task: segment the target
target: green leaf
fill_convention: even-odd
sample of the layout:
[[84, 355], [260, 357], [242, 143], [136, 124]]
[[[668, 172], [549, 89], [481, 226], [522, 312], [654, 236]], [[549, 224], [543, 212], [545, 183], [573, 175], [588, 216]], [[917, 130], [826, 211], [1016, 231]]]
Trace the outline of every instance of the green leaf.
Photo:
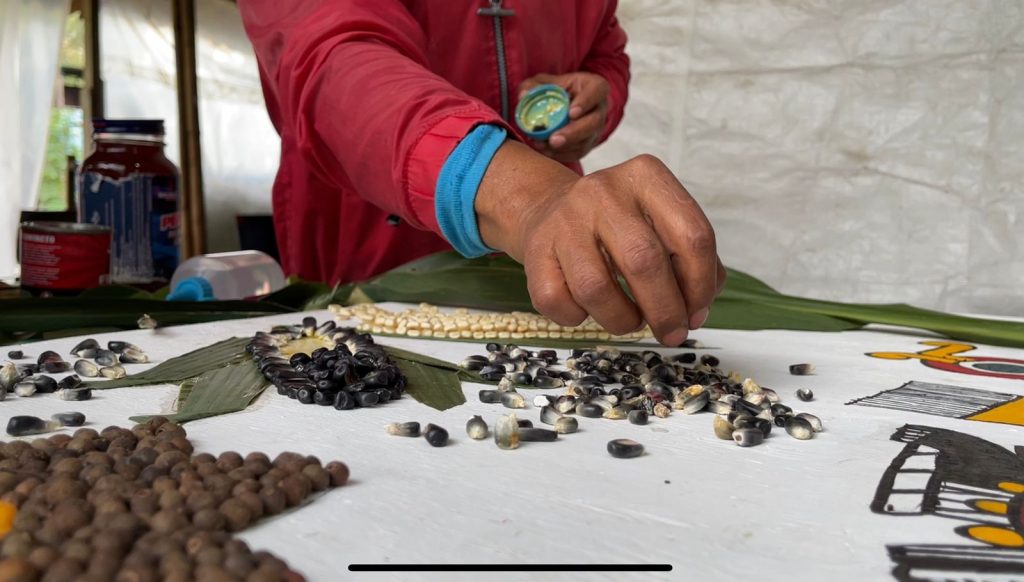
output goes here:
[[[789, 329], [815, 331], [839, 331], [857, 329], [869, 324], [883, 324], [927, 330], [953, 339], [1013, 347], [1024, 348], [1024, 323], [958, 316], [901, 304], [883, 305], [842, 303], [801, 298], [782, 294], [754, 277], [729, 268], [729, 275], [724, 291], [712, 308], [706, 327], [734, 329]], [[534, 311], [530, 300], [522, 267], [507, 256], [492, 256], [468, 260], [451, 251], [429, 256], [390, 271], [368, 282], [360, 283], [351, 295], [350, 300], [368, 298], [375, 301], [426, 302], [441, 305], [505, 311]], [[567, 347], [559, 340], [529, 340], [529, 344], [541, 347]]]
[[107, 389], [157, 384], [178, 383], [216, 369], [244, 361], [252, 361], [244, 349], [251, 338], [230, 338], [165, 361], [145, 371], [114, 380], [98, 381], [90, 381], [86, 383], [91, 389]]
[[407, 359], [395, 359], [396, 363], [402, 371], [407, 380], [406, 393], [421, 403], [438, 410], [444, 410], [466, 403], [465, 397], [461, 387], [461, 382], [459, 372], [443, 368], [420, 363], [416, 361]]
[[[266, 389], [268, 383], [251, 360], [247, 359], [208, 371], [183, 384], [179, 396], [177, 409], [174, 413], [165, 415], [170, 420], [181, 423], [244, 410]], [[129, 419], [137, 422], [146, 422], [149, 418], [160, 414], [134, 416]]]

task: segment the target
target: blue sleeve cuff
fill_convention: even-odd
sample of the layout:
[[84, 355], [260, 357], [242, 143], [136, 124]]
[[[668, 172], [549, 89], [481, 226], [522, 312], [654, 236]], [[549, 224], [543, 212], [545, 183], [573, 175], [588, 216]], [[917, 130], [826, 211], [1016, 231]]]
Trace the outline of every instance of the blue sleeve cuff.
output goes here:
[[438, 176], [435, 191], [435, 212], [438, 224], [444, 236], [457, 251], [468, 258], [478, 257], [495, 251], [484, 244], [479, 233], [474, 206], [476, 194], [484, 174], [497, 150], [505, 142], [506, 130], [499, 126], [483, 124], [474, 128], [457, 146], [448, 157]]

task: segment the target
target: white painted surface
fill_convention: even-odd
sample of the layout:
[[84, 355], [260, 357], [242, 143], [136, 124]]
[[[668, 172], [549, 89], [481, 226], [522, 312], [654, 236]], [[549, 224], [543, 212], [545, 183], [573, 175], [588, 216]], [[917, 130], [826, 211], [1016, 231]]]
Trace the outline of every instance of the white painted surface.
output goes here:
[[[269, 390], [248, 411], [186, 424], [198, 452], [296, 451], [346, 462], [352, 470], [352, 484], [242, 534], [253, 547], [272, 550], [314, 581], [353, 580], [719, 580], [751, 577], [761, 580], [885, 580], [891, 567], [884, 544], [967, 543], [952, 532], [958, 522], [935, 517], [887, 517], [867, 510], [881, 473], [903, 446], [888, 439], [897, 428], [908, 422], [963, 431], [1008, 447], [1024, 443], [1024, 430], [1013, 427], [845, 405], [848, 400], [897, 386], [912, 379], [1023, 393], [1024, 381], [977, 378], [931, 370], [914, 361], [887, 361], [865, 357], [868, 351], [918, 351], [920, 336], [868, 331], [833, 334], [775, 331], [753, 332], [708, 330], [695, 333], [724, 364], [778, 390], [786, 403], [821, 416], [827, 430], [811, 441], [799, 441], [777, 432], [762, 446], [746, 450], [713, 437], [710, 414], [653, 419], [645, 428], [618, 421], [580, 419], [581, 431], [552, 443], [526, 443], [516, 451], [500, 451], [491, 440], [475, 442], [464, 435], [465, 420], [478, 413], [492, 426], [503, 407], [478, 403], [476, 385], [464, 385], [468, 403], [441, 413], [407, 398], [378, 408], [347, 412], [298, 404]], [[353, 574], [346, 571], [350, 563], [640, 562], [673, 564], [672, 574]], [[105, 391], [85, 403], [64, 403], [49, 395], [0, 402], [0, 423], [15, 414], [45, 415], [74, 409], [84, 412], [97, 430], [111, 424], [127, 425], [132, 414], [168, 411], [177, 389], [167, 386]], [[246, 336], [277, 323], [295, 323], [301, 316], [292, 315], [93, 336], [102, 341], [120, 337], [138, 344], [159, 361], [230, 336]], [[433, 449], [423, 440], [387, 436], [384, 424], [412, 420], [439, 424], [449, 430], [453, 441], [447, 448]], [[482, 345], [387, 339], [388, 343], [455, 361], [482, 350]], [[648, 453], [634, 460], [615, 460], [604, 451], [608, 439], [630, 437], [645, 444]], [[29, 355], [53, 348], [65, 354], [78, 340], [70, 338], [23, 346]], [[806, 361], [816, 364], [816, 376], [790, 377], [786, 365]], [[982, 346], [977, 355], [1024, 358], [1022, 351]], [[813, 387], [817, 400], [801, 404], [793, 393], [800, 387]], [[533, 406], [520, 415], [539, 424]]]

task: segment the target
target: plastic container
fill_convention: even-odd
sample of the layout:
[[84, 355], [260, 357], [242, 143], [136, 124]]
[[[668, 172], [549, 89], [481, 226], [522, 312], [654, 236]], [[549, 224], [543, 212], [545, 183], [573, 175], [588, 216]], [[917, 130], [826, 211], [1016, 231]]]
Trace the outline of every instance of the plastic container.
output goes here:
[[110, 273], [112, 282], [156, 286], [166, 284], [179, 263], [180, 203], [178, 189], [178, 169], [164, 156], [164, 125], [162, 120], [129, 119], [125, 120], [93, 119], [95, 149], [83, 163], [79, 171], [78, 222], [110, 227], [112, 231]]
[[242, 251], [219, 253], [197, 256], [187, 260], [175, 271], [171, 281], [171, 292], [166, 298], [170, 301], [232, 300], [267, 295], [284, 287], [285, 279], [282, 269], [272, 257], [260, 251], [247, 250]]

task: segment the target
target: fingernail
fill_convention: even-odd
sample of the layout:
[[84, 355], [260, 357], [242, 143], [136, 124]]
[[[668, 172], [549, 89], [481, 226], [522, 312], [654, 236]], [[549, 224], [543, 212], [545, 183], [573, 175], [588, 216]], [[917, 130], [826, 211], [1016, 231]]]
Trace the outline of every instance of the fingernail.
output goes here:
[[570, 118], [574, 119], [580, 116], [583, 110], [579, 107], [572, 107], [569, 112], [569, 114]]
[[563, 135], [555, 135], [550, 138], [549, 142], [552, 147], [560, 147], [565, 144], [566, 140]]
[[684, 328], [679, 328], [666, 335], [663, 341], [664, 345], [669, 346], [681, 346], [686, 339], [688, 334], [688, 330]]
[[689, 321], [690, 330], [696, 330], [703, 326], [708, 318], [710, 312], [708, 308], [703, 308], [692, 315]]

